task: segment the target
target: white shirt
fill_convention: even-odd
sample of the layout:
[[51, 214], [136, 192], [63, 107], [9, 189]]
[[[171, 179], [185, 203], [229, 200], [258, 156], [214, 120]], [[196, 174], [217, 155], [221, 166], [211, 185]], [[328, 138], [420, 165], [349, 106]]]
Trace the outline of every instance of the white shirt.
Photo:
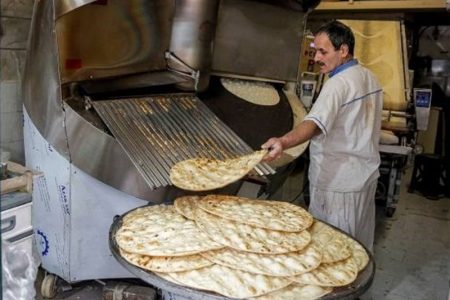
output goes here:
[[380, 163], [379, 151], [378, 147], [381, 127], [381, 118], [383, 99], [383, 93], [379, 82], [369, 70], [359, 65], [355, 59], [342, 66], [327, 80], [310, 112], [304, 119], [314, 121], [323, 133], [311, 138], [310, 149], [310, 159], [309, 180], [312, 185], [323, 190], [341, 192], [352, 192], [361, 190], [379, 176], [378, 168]]

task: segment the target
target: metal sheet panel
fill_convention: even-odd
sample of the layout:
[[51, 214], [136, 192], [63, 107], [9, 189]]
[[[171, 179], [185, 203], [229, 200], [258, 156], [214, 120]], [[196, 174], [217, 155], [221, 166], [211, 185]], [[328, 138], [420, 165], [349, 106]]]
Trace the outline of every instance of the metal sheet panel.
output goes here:
[[262, 3], [256, 3], [251, 1], [233, 0], [222, 0], [220, 6], [214, 46], [214, 51], [212, 67], [213, 72], [285, 81], [296, 81], [299, 62], [300, 49], [306, 15], [300, 12]]
[[[216, 159], [222, 159], [231, 158], [254, 151], [212, 113], [198, 98], [190, 95], [165, 95], [141, 98], [101, 101], [97, 101], [93, 103], [96, 110], [123, 148], [150, 187], [155, 188], [171, 185], [169, 177], [170, 168], [177, 162], [196, 157], [202, 157]], [[255, 169], [261, 174], [265, 175], [274, 173], [273, 169], [263, 162]]]
[[56, 37], [54, 30], [54, 12], [53, 1], [35, 1], [31, 25], [29, 42], [22, 86], [24, 104], [31, 118], [39, 131], [50, 144], [57, 149], [59, 153], [66, 157], [69, 157], [69, 153], [64, 125], [64, 113], [62, 109], [61, 88], [59, 79]]
[[175, 1], [159, 0], [150, 1], [146, 0], [110, 0], [100, 3], [86, 4], [57, 19], [56, 26], [58, 41], [61, 78], [62, 83], [112, 77], [121, 75], [152, 71], [166, 70], [166, 63], [164, 54], [169, 48], [173, 15], [175, 7]]
[[[199, 75], [198, 82], [193, 81], [179, 85], [180, 89], [187, 91], [193, 91], [195, 90], [202, 91], [206, 89], [208, 85], [213, 49], [213, 43], [219, 4], [220, 0], [177, 0], [171, 35], [170, 51], [190, 68], [200, 71]], [[169, 67], [179, 71], [190, 72], [190, 70], [180, 65], [175, 65], [169, 61]]]
[[55, 3], [56, 18], [57, 18], [65, 14], [82, 6], [96, 1], [98, 0], [56, 0]]

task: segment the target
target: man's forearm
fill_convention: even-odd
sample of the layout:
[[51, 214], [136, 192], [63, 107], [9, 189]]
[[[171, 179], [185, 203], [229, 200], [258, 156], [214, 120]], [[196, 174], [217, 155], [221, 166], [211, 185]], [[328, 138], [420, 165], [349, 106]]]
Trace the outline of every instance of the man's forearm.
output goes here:
[[287, 149], [297, 145], [305, 142], [309, 140], [314, 136], [321, 133], [321, 131], [317, 125], [313, 121], [305, 120], [297, 126], [292, 130], [280, 138], [282, 143], [283, 149]]

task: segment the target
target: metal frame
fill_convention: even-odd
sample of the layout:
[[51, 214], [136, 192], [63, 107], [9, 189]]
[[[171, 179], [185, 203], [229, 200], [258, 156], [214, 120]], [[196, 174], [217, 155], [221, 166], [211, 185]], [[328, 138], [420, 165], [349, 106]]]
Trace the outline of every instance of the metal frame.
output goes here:
[[[192, 0], [184, 0], [176, 19], [171, 15], [176, 12], [175, 1], [151, 0], [153, 11], [133, 10], [133, 4], [148, 3], [143, 0], [125, 1], [108, 1], [108, 6], [92, 5], [92, 0], [53, 0], [35, 2], [23, 82], [24, 105], [35, 125], [46, 140], [70, 162], [93, 177], [113, 187], [130, 195], [155, 202], [154, 194], [114, 137], [105, 132], [84, 117], [92, 112], [76, 109], [68, 103], [80, 103], [84, 100], [77, 96], [74, 86], [86, 86], [92, 91], [103, 91], [108, 88], [130, 87], [132, 82], [136, 83], [135, 87], [140, 87], [147, 81], [157, 80], [159, 85], [173, 83], [181, 87], [186, 87], [206, 84], [210, 71], [238, 74], [256, 78], [261, 77], [284, 81], [292, 78], [294, 82], [297, 69], [298, 50], [302, 34], [301, 30], [304, 14], [254, 1], [222, 0], [219, 7], [215, 1], [202, 1], [211, 13], [206, 13], [203, 9], [190, 9], [191, 5], [196, 8], [200, 3]], [[71, 55], [62, 49], [72, 49], [70, 43], [78, 43], [80, 38], [74, 24], [78, 15], [88, 18], [92, 13], [119, 4], [129, 5], [131, 17], [123, 19], [131, 26], [146, 25], [133, 31], [138, 35], [129, 49], [139, 51], [147, 49], [150, 53], [127, 53], [125, 61], [112, 61], [110, 66], [105, 62], [99, 66], [88, 62], [79, 68], [69, 69], [64, 67]], [[186, 82], [167, 69], [167, 62], [162, 48], [167, 46], [187, 65], [200, 72], [199, 79]], [[199, 20], [205, 20], [202, 30], [191, 36], [183, 33], [197, 30]], [[189, 36], [193, 41], [200, 39], [199, 45], [190, 43], [193, 52], [183, 44]], [[224, 15], [237, 18], [241, 23], [225, 22]], [[143, 31], [147, 24], [160, 24], [152, 31]], [[217, 23], [211, 16], [217, 8], [219, 14]], [[155, 39], [154, 43], [146, 44], [150, 32]], [[239, 53], [241, 62], [237, 63], [231, 53]], [[185, 17], [192, 21], [188, 27], [183, 27]], [[89, 19], [83, 19], [83, 27], [91, 24]], [[74, 34], [74, 40], [70, 35], [64, 40], [65, 33]], [[216, 36], [212, 33], [214, 24], [217, 28]], [[211, 70], [205, 67], [207, 61], [211, 64]], [[179, 35], [184, 39], [169, 39]], [[141, 40], [138, 33], [146, 33]], [[214, 57], [206, 56], [212, 54], [214, 40]], [[249, 14], [243, 16], [241, 8]], [[246, 42], [240, 44], [238, 36]], [[240, 13], [235, 15], [235, 5]], [[171, 32], [173, 25], [177, 30]], [[253, 42], [248, 44], [249, 36]], [[150, 76], [156, 73], [162, 76]], [[97, 26], [93, 21], [92, 28]], [[160, 5], [165, 9], [158, 9]], [[85, 48], [73, 50], [80, 51]]]

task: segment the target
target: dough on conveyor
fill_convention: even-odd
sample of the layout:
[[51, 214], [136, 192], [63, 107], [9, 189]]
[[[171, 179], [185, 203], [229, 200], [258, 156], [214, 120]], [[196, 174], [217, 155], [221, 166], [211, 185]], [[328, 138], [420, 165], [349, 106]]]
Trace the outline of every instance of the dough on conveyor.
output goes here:
[[279, 94], [275, 88], [271, 84], [264, 82], [235, 79], [225, 78], [221, 78], [221, 82], [225, 89], [234, 95], [238, 97], [251, 103], [259, 105], [268, 106], [276, 105], [280, 100]]

